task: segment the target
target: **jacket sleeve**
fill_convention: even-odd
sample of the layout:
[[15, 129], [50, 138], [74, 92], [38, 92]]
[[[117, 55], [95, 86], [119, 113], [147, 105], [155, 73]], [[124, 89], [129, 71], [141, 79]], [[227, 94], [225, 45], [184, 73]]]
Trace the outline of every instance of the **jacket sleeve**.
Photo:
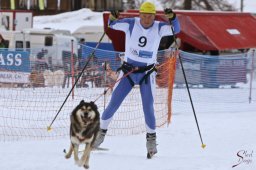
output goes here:
[[160, 36], [163, 36], [161, 37], [166, 36], [173, 35], [173, 30], [174, 32], [174, 34], [178, 34], [180, 31], [180, 24], [178, 19], [177, 17], [172, 21], [171, 22], [171, 26], [169, 23], [165, 22], [160, 22], [159, 25], [159, 32]]
[[174, 30], [174, 34], [178, 34], [180, 31], [180, 24], [178, 18], [177, 17], [172, 21], [170, 22], [172, 23]]
[[130, 30], [129, 29], [134, 22], [134, 18], [125, 18], [123, 19], [117, 20], [110, 22], [109, 20], [109, 27], [113, 29], [122, 31], [126, 33]]

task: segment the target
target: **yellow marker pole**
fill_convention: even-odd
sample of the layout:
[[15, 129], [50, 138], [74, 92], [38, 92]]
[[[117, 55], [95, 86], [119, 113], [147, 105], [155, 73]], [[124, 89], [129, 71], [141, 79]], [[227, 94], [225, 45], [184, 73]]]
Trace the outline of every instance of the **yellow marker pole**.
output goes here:
[[49, 132], [53, 129], [49, 126], [47, 128], [48, 133]]

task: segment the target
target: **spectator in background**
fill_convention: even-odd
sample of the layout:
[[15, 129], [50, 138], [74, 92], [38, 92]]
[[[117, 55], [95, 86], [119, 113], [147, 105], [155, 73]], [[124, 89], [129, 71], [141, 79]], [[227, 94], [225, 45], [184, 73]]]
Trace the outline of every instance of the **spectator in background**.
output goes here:
[[37, 53], [37, 58], [35, 62], [35, 70], [39, 72], [40, 73], [41, 73], [48, 69], [48, 67], [45, 57], [45, 53], [46, 55], [47, 51], [43, 49]]
[[[85, 39], [83, 38], [81, 38], [79, 42], [79, 46], [78, 51], [80, 50], [80, 52], [84, 52], [82, 50], [83, 45], [85, 45]], [[80, 53], [81, 56], [83, 54], [81, 53]], [[78, 55], [79, 55], [79, 54], [78, 54]]]
[[82, 70], [85, 63], [85, 60], [84, 62], [85, 58], [84, 54], [85, 52], [85, 39], [83, 38], [81, 38], [79, 42], [78, 55], [78, 71], [81, 71]]
[[[69, 78], [72, 78], [74, 76], [75, 79], [77, 77], [74, 75], [72, 75], [72, 69], [76, 70], [77, 55], [75, 53], [73, 54], [69, 51], [63, 51], [62, 54], [63, 67], [65, 74], [64, 80], [63, 83], [62, 88], [65, 88], [66, 84], [68, 89], [69, 85]], [[73, 58], [73, 60], [70, 58], [74, 57]], [[73, 63], [71, 62], [73, 61]]]
[[[81, 38], [79, 42], [78, 53], [78, 67], [77, 74], [79, 75], [81, 71], [82, 71], [85, 64], [86, 57], [85, 54], [85, 39], [83, 38]], [[85, 83], [86, 79], [86, 74], [85, 76], [84, 72], [81, 78], [81, 80], [77, 87], [87, 87], [89, 86]]]
[[[89, 87], [89, 85], [85, 82], [89, 81], [92, 82], [92, 88], [94, 83], [96, 87], [100, 87], [101, 85], [100, 73], [98, 69], [99, 69], [98, 63], [98, 59], [95, 55], [89, 60], [88, 60], [91, 56], [87, 54], [91, 54], [91, 53], [93, 49], [85, 46], [85, 39], [83, 38], [81, 39], [80, 39], [78, 51], [78, 61], [79, 61], [78, 65], [78, 69], [77, 74], [80, 74], [83, 70], [85, 66], [86, 65], [87, 65], [83, 73], [82, 74], [81, 80], [77, 87]], [[86, 62], [90, 61], [89, 62], [89, 63]]]

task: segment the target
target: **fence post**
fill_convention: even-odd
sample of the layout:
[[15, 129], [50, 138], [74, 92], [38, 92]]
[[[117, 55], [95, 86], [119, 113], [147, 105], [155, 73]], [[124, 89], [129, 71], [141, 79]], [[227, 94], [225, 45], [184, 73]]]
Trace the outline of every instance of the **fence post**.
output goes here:
[[[74, 52], [73, 48], [74, 44], [73, 45], [74, 41], [75, 40], [71, 40], [71, 70], [72, 84], [72, 88], [74, 85], [74, 81], [75, 83], [74, 76]], [[72, 99], [74, 99], [74, 89], [73, 87], [72, 94]]]
[[252, 60], [251, 65], [251, 70], [250, 83], [249, 98], [249, 103], [251, 103], [252, 97], [252, 83], [253, 79], [254, 67], [254, 63], [255, 53], [255, 49], [253, 49], [251, 57], [252, 57], [251, 62]]

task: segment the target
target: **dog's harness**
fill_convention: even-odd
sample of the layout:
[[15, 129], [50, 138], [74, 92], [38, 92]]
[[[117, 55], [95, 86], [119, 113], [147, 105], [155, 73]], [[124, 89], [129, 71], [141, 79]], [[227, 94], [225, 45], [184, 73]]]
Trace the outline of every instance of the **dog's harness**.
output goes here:
[[[133, 65], [126, 62], [123, 62], [122, 66], [117, 69], [117, 72], [121, 70], [122, 70], [124, 74], [126, 74], [130, 72], [135, 73], [142, 73], [147, 72], [142, 78], [139, 83], [141, 85], [144, 80], [146, 84], [148, 83], [148, 79], [146, 79], [150, 76], [149, 75], [155, 71], [157, 72], [157, 70], [155, 66], [155, 64], [153, 64], [146, 66], [133, 66]], [[127, 77], [131, 85], [132, 86], [136, 85], [135, 84], [129, 75]]]

